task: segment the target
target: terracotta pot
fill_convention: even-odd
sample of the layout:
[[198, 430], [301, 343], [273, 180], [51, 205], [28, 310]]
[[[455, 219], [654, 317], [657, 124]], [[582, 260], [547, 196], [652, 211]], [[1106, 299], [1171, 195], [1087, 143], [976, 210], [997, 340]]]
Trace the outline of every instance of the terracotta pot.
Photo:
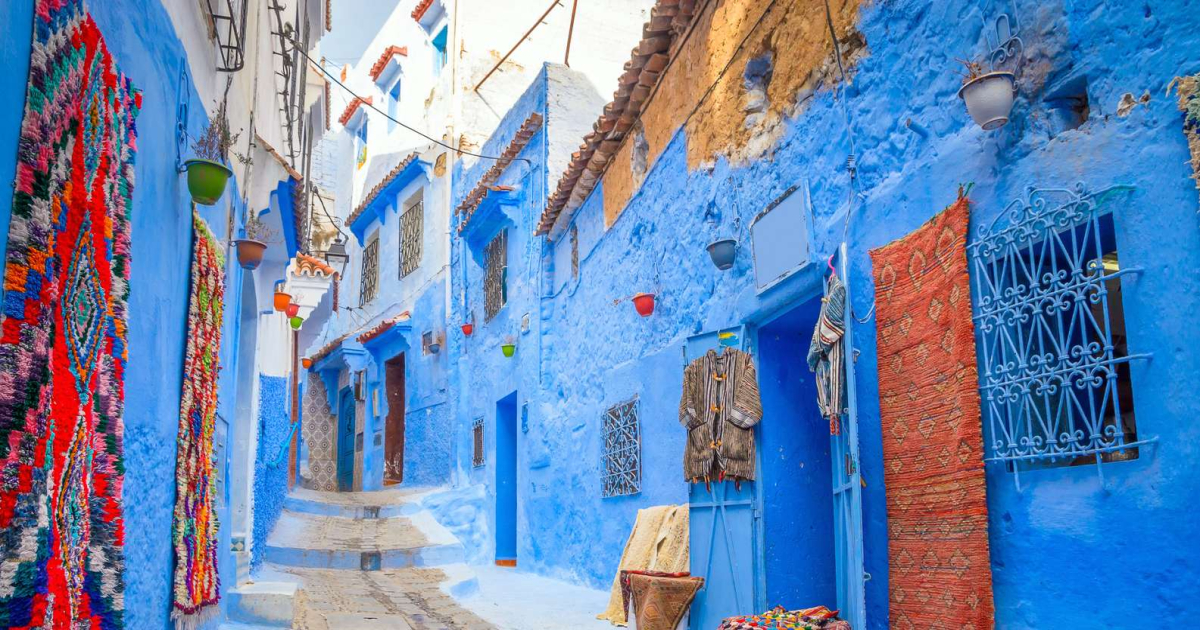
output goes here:
[[501, 346], [502, 351], [505, 357], [513, 357], [515, 353], [515, 344], [507, 343]]
[[985, 130], [994, 130], [1007, 123], [1014, 104], [1015, 92], [1015, 75], [1010, 72], [991, 72], [970, 80], [959, 89], [958, 96], [963, 99], [973, 120]]
[[300, 330], [301, 327], [304, 321], [301, 317], [297, 316], [292, 316], [289, 320], [290, 325], [293, 330]]
[[311, 358], [304, 357], [301, 361], [302, 366], [306, 369], [311, 369], [313, 362]]
[[654, 312], [655, 304], [655, 294], [651, 293], [639, 293], [631, 299], [639, 315], [646, 317], [650, 315]]
[[285, 292], [277, 290], [274, 294], [274, 309], [279, 312], [283, 312], [287, 309], [291, 302], [291, 295]]
[[472, 335], [473, 331], [473, 323], [466, 323], [461, 326], [462, 331], [464, 335], [468, 337]]
[[286, 316], [290, 318], [298, 316], [299, 310], [299, 305], [295, 303], [291, 303], [286, 307], [285, 312]]
[[714, 265], [720, 270], [728, 270], [733, 266], [736, 253], [737, 243], [735, 239], [728, 238], [715, 241], [706, 247]]
[[197, 158], [186, 161], [185, 166], [187, 170], [187, 182], [189, 191], [195, 203], [202, 205], [215, 205], [224, 193], [229, 179], [233, 174], [232, 170], [220, 163], [215, 161]]
[[239, 265], [244, 269], [251, 271], [259, 267], [262, 261], [267, 245], [259, 241], [250, 239], [241, 239], [235, 241]]

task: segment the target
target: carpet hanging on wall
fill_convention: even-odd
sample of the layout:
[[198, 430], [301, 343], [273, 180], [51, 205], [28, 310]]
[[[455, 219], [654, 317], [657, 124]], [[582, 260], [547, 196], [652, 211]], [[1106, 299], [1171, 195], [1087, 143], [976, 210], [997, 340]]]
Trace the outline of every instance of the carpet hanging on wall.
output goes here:
[[124, 626], [123, 421], [130, 264], [130, 229], [137, 116], [141, 97], [115, 65], [102, 36], [80, 0], [36, 0], [29, 79], [19, 143], [10, 228], [8, 234], [0, 335], [0, 628], [120, 628]]
[[202, 219], [193, 212], [194, 236], [186, 347], [177, 446], [176, 493], [173, 533], [175, 553], [174, 586], [172, 617], [177, 628], [199, 628], [219, 614], [219, 581], [217, 569], [218, 525], [215, 509], [216, 473], [213, 454], [215, 421], [218, 398], [219, 358], [224, 301], [224, 263], [220, 245]]
[[988, 629], [993, 627], [992, 582], [989, 557], [987, 506], [975, 348], [965, 245], [969, 218], [969, 201], [962, 196], [950, 207], [906, 237], [871, 252], [875, 277], [880, 397], [889, 544], [889, 627], [901, 630], [930, 627]]

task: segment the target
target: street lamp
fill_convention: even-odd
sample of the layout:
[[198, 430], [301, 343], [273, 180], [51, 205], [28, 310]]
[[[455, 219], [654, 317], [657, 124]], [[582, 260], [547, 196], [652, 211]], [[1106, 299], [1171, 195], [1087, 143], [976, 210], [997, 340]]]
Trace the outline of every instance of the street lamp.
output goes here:
[[344, 239], [340, 233], [324, 253], [324, 258], [327, 263], [332, 266], [339, 276], [344, 276], [345, 268], [349, 260], [349, 256], [346, 250]]

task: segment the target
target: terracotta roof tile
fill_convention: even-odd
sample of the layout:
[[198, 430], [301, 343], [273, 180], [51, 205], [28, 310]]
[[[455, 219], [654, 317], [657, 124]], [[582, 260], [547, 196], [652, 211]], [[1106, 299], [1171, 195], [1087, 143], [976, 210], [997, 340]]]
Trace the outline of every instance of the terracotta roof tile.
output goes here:
[[334, 351], [339, 345], [353, 333], [346, 333], [331, 341], [309, 357], [314, 363], [316, 363], [323, 359]]
[[349, 103], [339, 119], [340, 124], [345, 126], [358, 108], [364, 104], [370, 105], [374, 102], [372, 95], [365, 98], [355, 96]]
[[392, 45], [385, 49], [381, 55], [371, 68], [369, 74], [373, 81], [377, 81], [390, 60], [396, 55], [407, 56], [408, 52], [406, 47]]
[[682, 35], [692, 22], [696, 8], [695, 0], [658, 0], [651, 12], [651, 19], [643, 26], [643, 38], [631, 52], [630, 60], [626, 62], [612, 101], [606, 105], [592, 132], [585, 136], [579, 150], [573, 154], [567, 168], [549, 197], [535, 233], [539, 235], [549, 233], [566, 207], [576, 207], [585, 200], [602, 177], [613, 157], [637, 119], [639, 113], [660, 79], [672, 55], [676, 53]]
[[533, 112], [522, 124], [496, 162], [485, 172], [476, 185], [464, 198], [457, 208], [457, 212], [462, 218], [457, 231], [462, 232], [474, 212], [490, 191], [505, 190], [511, 190], [510, 187], [493, 186], [510, 163], [517, 157], [540, 128], [542, 124], [542, 115]]
[[367, 343], [377, 338], [397, 324], [409, 320], [410, 316], [410, 312], [406, 311], [393, 317], [386, 319], [374, 327], [361, 334], [356, 338], [359, 343]]
[[332, 0], [326, 0], [325, 27], [325, 31], [332, 31]]
[[333, 268], [320, 259], [304, 254], [297, 254], [296, 259], [296, 266], [298, 275], [319, 276], [332, 277], [335, 272]]
[[415, 160], [418, 158], [418, 153], [414, 152], [402, 160], [378, 183], [371, 190], [354, 210], [346, 219], [345, 225], [350, 226], [361, 216], [364, 211], [378, 196], [384, 189], [389, 184]]
[[433, 4], [435, 0], [420, 0], [414, 9], [411, 14], [412, 19], [419, 22], [423, 17], [424, 15]]
[[255, 143], [273, 157], [284, 169], [293, 180], [300, 181], [302, 178], [301, 174], [297, 171], [284, 159], [282, 155], [260, 136], [256, 132], [255, 137]]

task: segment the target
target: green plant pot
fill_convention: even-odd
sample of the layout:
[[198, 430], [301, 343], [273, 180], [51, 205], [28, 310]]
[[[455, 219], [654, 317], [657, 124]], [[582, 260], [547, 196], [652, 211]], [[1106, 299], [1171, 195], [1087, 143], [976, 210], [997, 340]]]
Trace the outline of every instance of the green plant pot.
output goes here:
[[504, 357], [513, 357], [515, 353], [515, 344], [503, 344], [501, 347]]
[[188, 189], [194, 201], [201, 205], [215, 205], [223, 194], [229, 179], [233, 174], [232, 170], [224, 165], [214, 161], [202, 159], [191, 159], [186, 162]]
[[304, 321], [301, 317], [297, 316], [292, 316], [289, 320], [290, 325], [293, 330], [300, 330], [301, 327]]

